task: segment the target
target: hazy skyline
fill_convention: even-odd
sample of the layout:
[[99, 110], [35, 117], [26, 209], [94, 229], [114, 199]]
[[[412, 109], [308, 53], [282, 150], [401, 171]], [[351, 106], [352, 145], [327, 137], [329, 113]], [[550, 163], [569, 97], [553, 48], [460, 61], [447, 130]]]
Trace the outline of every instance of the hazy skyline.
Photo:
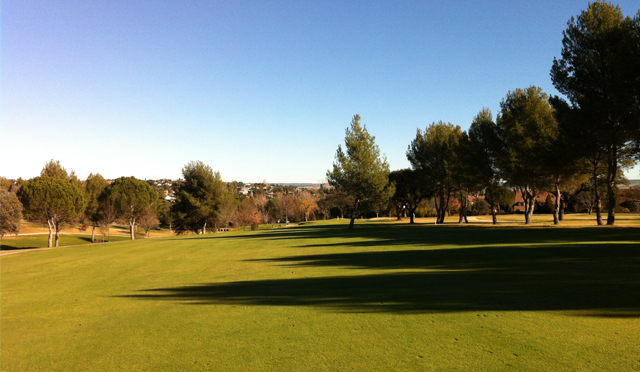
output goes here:
[[[95, 171], [108, 178], [131, 175], [146, 179], [179, 178], [184, 164], [198, 159], [220, 172], [224, 180], [316, 183], [324, 178], [353, 115], [358, 113], [394, 170], [410, 166], [404, 154], [417, 129], [441, 120], [467, 129], [475, 115], [486, 106], [497, 116], [500, 101], [510, 90], [536, 85], [549, 94], [557, 94], [548, 75], [554, 58], [560, 55], [562, 34], [568, 20], [589, 5], [587, 1], [390, 2], [386, 4], [345, 1], [299, 2], [287, 1], [191, 2], [74, 1], [6, 1], [2, 2], [1, 25], [1, 176], [34, 178], [48, 160], [55, 159], [82, 178]], [[617, 2], [626, 16], [639, 11], [640, 3], [630, 0]], [[626, 176], [640, 179], [638, 166]]]

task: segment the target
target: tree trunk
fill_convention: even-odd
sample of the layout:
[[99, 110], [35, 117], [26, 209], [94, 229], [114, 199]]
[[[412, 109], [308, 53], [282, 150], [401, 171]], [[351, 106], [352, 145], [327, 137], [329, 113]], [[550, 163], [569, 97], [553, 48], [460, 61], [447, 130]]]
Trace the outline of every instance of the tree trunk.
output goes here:
[[528, 188], [522, 188], [521, 191], [525, 205], [525, 224], [531, 224], [532, 220], [532, 216], [535, 208], [535, 192], [528, 190]]
[[601, 210], [601, 199], [600, 194], [598, 189], [597, 174], [597, 165], [594, 165], [593, 172], [593, 180], [594, 200], [596, 215], [597, 225], [603, 225], [603, 222]]
[[354, 205], [354, 209], [353, 209], [351, 218], [349, 226], [349, 229], [353, 229], [355, 221], [356, 216], [358, 212], [358, 206], [359, 202], [357, 200]]
[[445, 213], [443, 212], [447, 211], [450, 218], [451, 214], [450, 209], [450, 204], [451, 192], [449, 191], [447, 191], [447, 195], [446, 199], [445, 210], [443, 210], [442, 223], [446, 222], [445, 221]]
[[560, 220], [561, 198], [561, 192], [559, 187], [558, 180], [556, 180], [555, 187], [555, 200], [553, 217], [554, 221], [554, 225], [558, 225]]
[[463, 222], [468, 223], [467, 215], [468, 207], [468, 194], [461, 190], [460, 193], [460, 203], [459, 220], [459, 224]]
[[402, 214], [402, 209], [400, 205], [396, 204], [397, 221], [398, 220], [399, 222], [402, 218], [401, 216]]
[[410, 224], [414, 224], [416, 222], [414, 221], [415, 215], [415, 211], [417, 208], [418, 207], [411, 209], [409, 209], [410, 217]]
[[135, 219], [133, 218], [129, 220], [130, 228], [130, 238], [131, 240], [135, 240], [135, 230], [134, 232], [135, 226]]
[[616, 197], [616, 181], [618, 160], [617, 151], [617, 145], [612, 145], [609, 154], [607, 172], [607, 188], [608, 210], [607, 225], [614, 225], [615, 221]]
[[497, 225], [497, 221], [496, 210], [495, 202], [493, 194], [493, 188], [491, 185], [488, 190], [489, 203], [490, 203], [492, 219], [492, 223], [493, 225]]
[[443, 189], [438, 197], [440, 199], [439, 202], [439, 207], [437, 203], [436, 202], [437, 222], [441, 224], [444, 223], [447, 210], [448, 202], [448, 196], [446, 201], [445, 199], [444, 191]]
[[92, 234], [91, 239], [92, 243], [95, 243], [95, 226], [96, 225], [92, 226]]
[[53, 247], [53, 232], [54, 224], [52, 220], [53, 219], [47, 219], [48, 228], [49, 228], [48, 242], [48, 246], [49, 248]]
[[56, 230], [55, 235], [55, 247], [59, 247], [59, 238], [60, 226], [59, 222], [56, 222], [55, 225]]
[[202, 234], [206, 234], [206, 230], [207, 222], [204, 222], [202, 232]]
[[464, 211], [463, 200], [463, 191], [460, 191], [460, 201], [459, 219], [458, 223], [460, 224], [463, 222], [464, 218], [463, 209]]
[[525, 203], [525, 209], [526, 207], [525, 214], [525, 224], [531, 224], [532, 220], [533, 210], [534, 212], [534, 206], [533, 208], [534, 203], [530, 201], [529, 203]]

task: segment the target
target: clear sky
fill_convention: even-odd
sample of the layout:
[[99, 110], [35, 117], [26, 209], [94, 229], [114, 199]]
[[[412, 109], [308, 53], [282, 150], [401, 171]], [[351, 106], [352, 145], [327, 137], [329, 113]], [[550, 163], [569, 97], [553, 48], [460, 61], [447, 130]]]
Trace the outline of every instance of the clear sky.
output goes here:
[[[303, 1], [57, 1], [3, 0], [0, 7], [1, 71], [0, 175], [10, 178], [37, 176], [48, 159], [56, 159], [83, 178], [95, 171], [108, 178], [132, 175], [149, 179], [181, 177], [181, 168], [190, 160], [200, 160], [219, 171], [225, 181], [312, 182], [323, 180], [353, 115], [359, 113], [393, 169], [408, 168], [405, 152], [417, 129], [440, 120], [467, 128], [475, 115], [486, 106], [497, 116], [500, 101], [509, 90], [537, 85], [550, 94], [557, 94], [548, 76], [554, 56], [560, 55], [562, 33], [569, 18], [589, 6], [587, 1]], [[640, 1], [617, 1], [626, 16], [640, 9]], [[627, 177], [640, 178], [637, 167]]]

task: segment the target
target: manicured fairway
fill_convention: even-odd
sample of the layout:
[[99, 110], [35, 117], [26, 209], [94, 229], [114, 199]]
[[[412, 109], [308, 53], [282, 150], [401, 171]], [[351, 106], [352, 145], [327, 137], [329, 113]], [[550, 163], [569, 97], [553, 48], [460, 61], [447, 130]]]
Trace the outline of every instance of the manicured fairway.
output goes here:
[[640, 370], [640, 227], [559, 228], [502, 226], [417, 225], [359, 222], [351, 232], [342, 224], [311, 223], [299, 227], [250, 232], [139, 240], [23, 253], [0, 257], [1, 271], [1, 371], [245, 371], [268, 370], [340, 371], [345, 370], [399, 371], [416, 370], [518, 370], [522, 371], [593, 370], [626, 371]]

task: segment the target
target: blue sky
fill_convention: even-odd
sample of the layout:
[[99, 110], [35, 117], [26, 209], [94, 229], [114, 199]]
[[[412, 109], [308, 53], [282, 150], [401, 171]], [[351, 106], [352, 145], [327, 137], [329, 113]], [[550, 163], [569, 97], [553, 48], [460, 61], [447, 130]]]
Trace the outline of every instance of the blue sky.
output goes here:
[[[1, 6], [1, 72], [0, 175], [11, 178], [36, 176], [47, 160], [56, 159], [83, 178], [96, 171], [108, 178], [133, 175], [139, 178], [178, 178], [185, 163], [199, 159], [221, 173], [223, 180], [283, 182], [318, 182], [324, 178], [353, 115], [359, 113], [393, 169], [408, 167], [405, 152], [417, 129], [440, 120], [467, 128], [475, 115], [486, 106], [497, 116], [500, 101], [509, 90], [537, 85], [550, 94], [557, 94], [548, 76], [554, 56], [560, 55], [562, 33], [569, 18], [589, 6], [587, 1], [232, 1], [52, 1], [4, 0]], [[626, 16], [638, 11], [640, 1], [618, 1]], [[637, 167], [627, 176], [640, 179]]]

